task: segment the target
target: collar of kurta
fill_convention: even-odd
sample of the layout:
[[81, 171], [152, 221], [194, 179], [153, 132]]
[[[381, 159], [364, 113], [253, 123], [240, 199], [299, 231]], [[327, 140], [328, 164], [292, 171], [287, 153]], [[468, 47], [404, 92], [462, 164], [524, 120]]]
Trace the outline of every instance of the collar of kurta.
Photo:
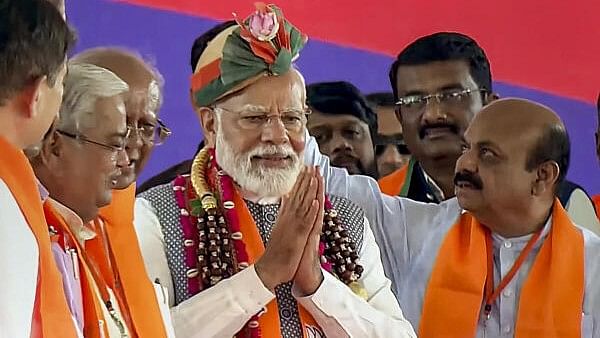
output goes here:
[[301, 33], [298, 29], [285, 19], [281, 10], [274, 5], [266, 5], [262, 3], [257, 3], [255, 12], [242, 21], [235, 17], [237, 24], [224, 30], [210, 41], [197, 62], [194, 73], [191, 78], [191, 89], [196, 105], [200, 107], [205, 107], [226, 96], [243, 89], [264, 76], [278, 76], [286, 73], [291, 67], [307, 40], [307, 36]]
[[[542, 231], [541, 246], [523, 283], [517, 286], [520, 290], [517, 311], [514, 322], [515, 336], [527, 338], [542, 337], [580, 337], [585, 285], [584, 280], [584, 241], [582, 233], [573, 223], [557, 198], [554, 203], [550, 222]], [[419, 331], [419, 337], [472, 337], [476, 335], [480, 321], [485, 320], [482, 309], [486, 279], [490, 278], [486, 257], [491, 254], [486, 247], [486, 237], [490, 235], [488, 229], [468, 212], [462, 214], [455, 224], [446, 235], [439, 249], [425, 293]], [[526, 236], [515, 241], [527, 240]]]

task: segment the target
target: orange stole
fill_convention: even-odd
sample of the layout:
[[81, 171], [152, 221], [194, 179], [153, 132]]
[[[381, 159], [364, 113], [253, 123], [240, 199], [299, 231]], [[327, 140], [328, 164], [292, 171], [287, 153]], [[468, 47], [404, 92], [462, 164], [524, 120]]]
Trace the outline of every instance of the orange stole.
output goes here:
[[50, 201], [46, 201], [43, 206], [46, 219], [49, 225], [54, 226], [71, 238], [74, 245], [80, 258], [79, 261], [80, 271], [84, 272], [80, 274], [82, 291], [82, 297], [84, 308], [84, 336], [87, 338], [96, 338], [109, 337], [108, 330], [106, 324], [102, 325], [102, 330], [100, 327], [100, 320], [106, 323], [102, 310], [104, 305], [102, 300], [97, 297], [95, 282], [92, 274], [84, 258], [86, 254], [62, 216], [56, 210], [52, 205]]
[[410, 184], [410, 180], [412, 173], [416, 160], [412, 157], [411, 157], [408, 164], [388, 175], [378, 180], [378, 184], [382, 192], [388, 195], [395, 196], [400, 196], [407, 197]]
[[[133, 223], [133, 218], [136, 186], [133, 184], [123, 190], [113, 190], [112, 201], [110, 205], [101, 209], [99, 217], [103, 220], [114, 259], [113, 267], [118, 271], [125, 299], [120, 301], [124, 301], [125, 305], [120, 307], [125, 317], [127, 309], [132, 324], [131, 333], [141, 337], [166, 337], [167, 335], [154, 289], [152, 283], [149, 279], [144, 263]], [[118, 298], [119, 292], [115, 292]]]
[[595, 195], [597, 196], [592, 197], [593, 202], [595, 206], [596, 213], [599, 219], [600, 219], [600, 195]]
[[[233, 200], [236, 207], [241, 230], [249, 259], [249, 264], [254, 264], [262, 255], [265, 249], [257, 226], [244, 201], [236, 189]], [[258, 318], [262, 336], [271, 338], [281, 337], [279, 314], [278, 308], [276, 300], [272, 300], [267, 306], [267, 312]], [[310, 325], [315, 327], [319, 327], [312, 315], [298, 304], [300, 319], [303, 326], [303, 333], [305, 338], [307, 336], [306, 325]]]
[[[23, 152], [7, 142], [4, 138], [0, 137], [0, 177], [10, 190], [37, 241], [39, 253], [36, 299], [33, 314], [32, 322], [31, 337], [42, 337], [46, 338], [53, 337], [61, 338], [76, 337], [77, 334], [65, 296], [61, 275], [52, 256], [50, 239], [38, 188], [34, 173], [28, 161]], [[7, 224], [1, 226], [12, 226]]]
[[[553, 205], [551, 232], [542, 245], [521, 290], [515, 329], [515, 337], [521, 338], [554, 337], [580, 337], [584, 294], [584, 242], [582, 233], [574, 226], [558, 200]], [[486, 261], [487, 255], [485, 243], [486, 233], [485, 229], [471, 214], [465, 213], [447, 234], [440, 248], [425, 294], [419, 333], [419, 337], [475, 337], [482, 305], [484, 288], [487, 272]]]

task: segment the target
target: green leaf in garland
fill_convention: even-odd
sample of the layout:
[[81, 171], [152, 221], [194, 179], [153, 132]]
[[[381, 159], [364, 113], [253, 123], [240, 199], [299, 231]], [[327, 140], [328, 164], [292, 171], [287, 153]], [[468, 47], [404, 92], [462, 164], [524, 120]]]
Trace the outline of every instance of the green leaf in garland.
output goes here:
[[189, 202], [191, 215], [195, 217], [199, 217], [202, 213], [203, 212], [202, 208], [202, 204], [200, 200], [198, 199], [194, 199]]

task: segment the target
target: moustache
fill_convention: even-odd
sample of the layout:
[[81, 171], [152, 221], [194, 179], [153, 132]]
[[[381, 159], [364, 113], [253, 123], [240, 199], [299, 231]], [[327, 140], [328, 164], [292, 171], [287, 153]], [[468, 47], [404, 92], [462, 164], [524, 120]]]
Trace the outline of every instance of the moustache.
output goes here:
[[469, 183], [473, 188], [474, 189], [478, 190], [482, 190], [483, 186], [483, 184], [480, 178], [471, 172], [467, 171], [461, 171], [455, 174], [454, 182], [454, 185], [458, 187], [459, 183], [464, 182]]
[[458, 127], [455, 125], [447, 123], [439, 122], [441, 123], [434, 123], [423, 126], [419, 131], [419, 136], [422, 140], [426, 135], [428, 130], [438, 128], [448, 128], [452, 133], [457, 134], [458, 134]]
[[259, 146], [253, 149], [247, 153], [247, 158], [258, 157], [276, 156], [279, 157], [289, 157], [293, 159], [297, 159], [297, 155], [291, 147], [292, 146], [283, 146], [265, 145], [263, 146]]

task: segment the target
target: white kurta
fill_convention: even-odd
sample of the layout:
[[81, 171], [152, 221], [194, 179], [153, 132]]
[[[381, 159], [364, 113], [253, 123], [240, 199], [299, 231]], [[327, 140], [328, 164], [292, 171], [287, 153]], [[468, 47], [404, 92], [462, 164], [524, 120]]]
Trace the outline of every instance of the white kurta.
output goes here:
[[[392, 332], [394, 337], [416, 337], [414, 331], [404, 317], [390, 288], [390, 282], [384, 274], [379, 251], [367, 221], [365, 220], [363, 245], [359, 253], [360, 261], [365, 269], [360, 281], [369, 295], [368, 303], [355, 295], [348, 287], [324, 270], [324, 281], [313, 295], [306, 297], [296, 297], [297, 301], [310, 312], [328, 337], [389, 337]], [[241, 272], [196, 295], [172, 308], [171, 313], [177, 337], [231, 337], [240, 330], [249, 319], [271, 301], [275, 299], [275, 295], [263, 285], [252, 265]], [[147, 200], [138, 198], [135, 209], [135, 224], [147, 270], [152, 280], [159, 279], [168, 290], [170, 295], [174, 294], [173, 285], [165, 251], [165, 241], [156, 211]], [[170, 303], [174, 305], [174, 300], [170, 298]]]
[[5, 182], [0, 178], [0, 270], [3, 274], [0, 278], [0, 337], [29, 337], [31, 332], [32, 317], [36, 293], [39, 253], [36, 239], [22, 213], [17, 203]]

